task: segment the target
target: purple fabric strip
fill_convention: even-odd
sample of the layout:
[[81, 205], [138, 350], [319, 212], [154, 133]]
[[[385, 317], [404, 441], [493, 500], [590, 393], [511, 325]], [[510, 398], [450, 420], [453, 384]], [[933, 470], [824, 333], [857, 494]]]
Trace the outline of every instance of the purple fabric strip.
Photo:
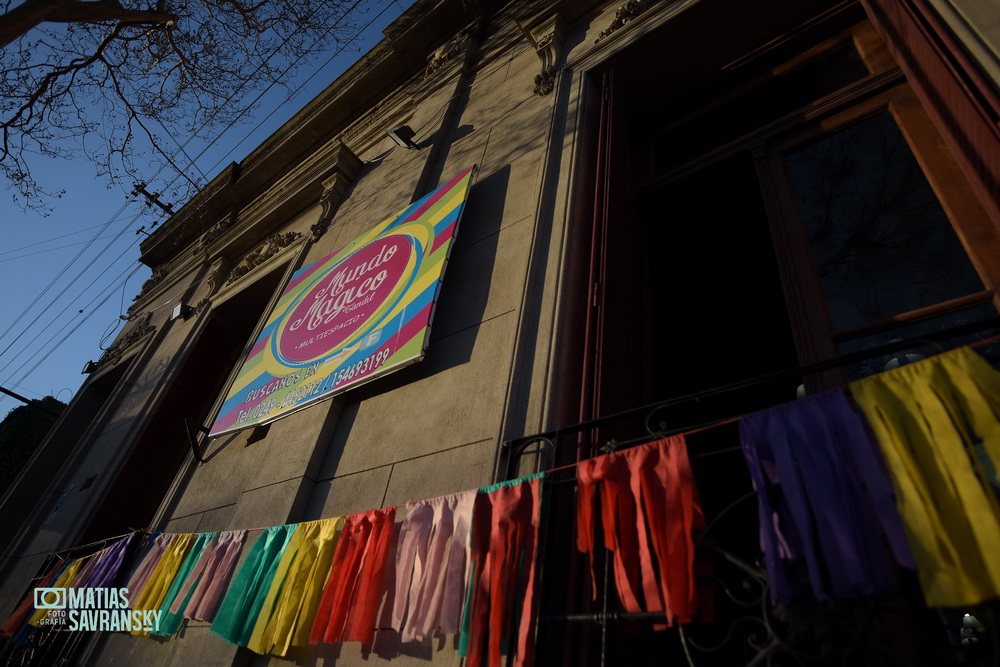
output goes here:
[[875, 595], [892, 590], [896, 586], [893, 562], [913, 568], [913, 559], [902, 530], [890, 482], [865, 423], [838, 388], [743, 417], [740, 426], [742, 444], [758, 496], [761, 525], [761, 542], [771, 583], [772, 600], [785, 603], [797, 595], [791, 570], [803, 566], [813, 595], [818, 599], [849, 598]]
[[84, 577], [81, 577], [76, 585], [78, 587], [101, 588], [112, 587], [115, 582], [120, 569], [123, 563], [125, 555], [135, 535], [134, 533], [123, 538], [94, 555], [97, 560]]

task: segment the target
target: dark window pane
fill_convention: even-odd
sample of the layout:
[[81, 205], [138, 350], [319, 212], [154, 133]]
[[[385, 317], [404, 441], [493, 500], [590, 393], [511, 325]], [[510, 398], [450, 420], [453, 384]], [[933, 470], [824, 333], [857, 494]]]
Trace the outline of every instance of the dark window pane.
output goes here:
[[852, 42], [844, 42], [788, 70], [778, 74], [736, 98], [699, 114], [696, 118], [671, 129], [656, 138], [653, 150], [658, 171], [666, 171], [752, 131], [765, 124], [803, 107], [868, 75], [868, 71]]
[[786, 156], [786, 163], [836, 331], [846, 329], [982, 290], [983, 286], [905, 140], [888, 112], [883, 112]]

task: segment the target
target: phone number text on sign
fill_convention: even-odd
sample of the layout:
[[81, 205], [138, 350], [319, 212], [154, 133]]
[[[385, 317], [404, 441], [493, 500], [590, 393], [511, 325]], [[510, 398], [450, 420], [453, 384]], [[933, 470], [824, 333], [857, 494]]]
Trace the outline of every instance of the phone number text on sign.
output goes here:
[[385, 348], [376, 353], [365, 358], [351, 365], [338, 370], [330, 376], [329, 387], [333, 388], [346, 381], [352, 380], [354, 378], [371, 372], [382, 366], [391, 354], [391, 348]]

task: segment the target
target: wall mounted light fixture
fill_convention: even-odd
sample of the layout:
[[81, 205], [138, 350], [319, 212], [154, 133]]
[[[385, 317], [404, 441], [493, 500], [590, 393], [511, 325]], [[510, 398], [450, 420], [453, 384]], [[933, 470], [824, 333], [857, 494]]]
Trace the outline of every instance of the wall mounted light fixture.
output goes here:
[[402, 125], [387, 131], [388, 136], [398, 145], [410, 149], [419, 149], [419, 147], [413, 140], [415, 133], [408, 125]]
[[185, 320], [194, 312], [194, 308], [191, 306], [182, 302], [175, 305], [171, 311], [170, 318], [171, 321], [179, 319]]

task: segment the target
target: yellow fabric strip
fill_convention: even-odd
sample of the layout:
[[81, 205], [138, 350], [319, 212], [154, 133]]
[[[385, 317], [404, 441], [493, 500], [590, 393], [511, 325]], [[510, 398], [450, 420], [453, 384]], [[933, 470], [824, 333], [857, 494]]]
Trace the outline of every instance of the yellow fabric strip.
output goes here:
[[[159, 610], [170, 586], [184, 560], [196, 537], [194, 533], [176, 534], [176, 536], [164, 552], [152, 573], [146, 585], [135, 600], [130, 600], [132, 610]], [[149, 632], [133, 630], [129, 633], [138, 636], [149, 636]]]
[[258, 653], [271, 653], [283, 657], [291, 646], [303, 646], [308, 644], [309, 632], [319, 604], [323, 588], [331, 569], [336, 543], [343, 525], [342, 516], [302, 523], [288, 542], [247, 647]]
[[[54, 583], [50, 584], [49, 588], [68, 588], [84, 564], [87, 559], [83, 558], [70, 563]], [[28, 622], [31, 626], [42, 627], [39, 622], [43, 618], [48, 617], [49, 609], [43, 608], [41, 609], [36, 609], [32, 614]]]
[[868, 420], [879, 443], [894, 482], [899, 510], [916, 559], [922, 588], [929, 606], [969, 606], [1000, 595], [1000, 508], [986, 469], [996, 470], [1000, 448], [1000, 375], [973, 351], [963, 348], [851, 384], [851, 393]]

